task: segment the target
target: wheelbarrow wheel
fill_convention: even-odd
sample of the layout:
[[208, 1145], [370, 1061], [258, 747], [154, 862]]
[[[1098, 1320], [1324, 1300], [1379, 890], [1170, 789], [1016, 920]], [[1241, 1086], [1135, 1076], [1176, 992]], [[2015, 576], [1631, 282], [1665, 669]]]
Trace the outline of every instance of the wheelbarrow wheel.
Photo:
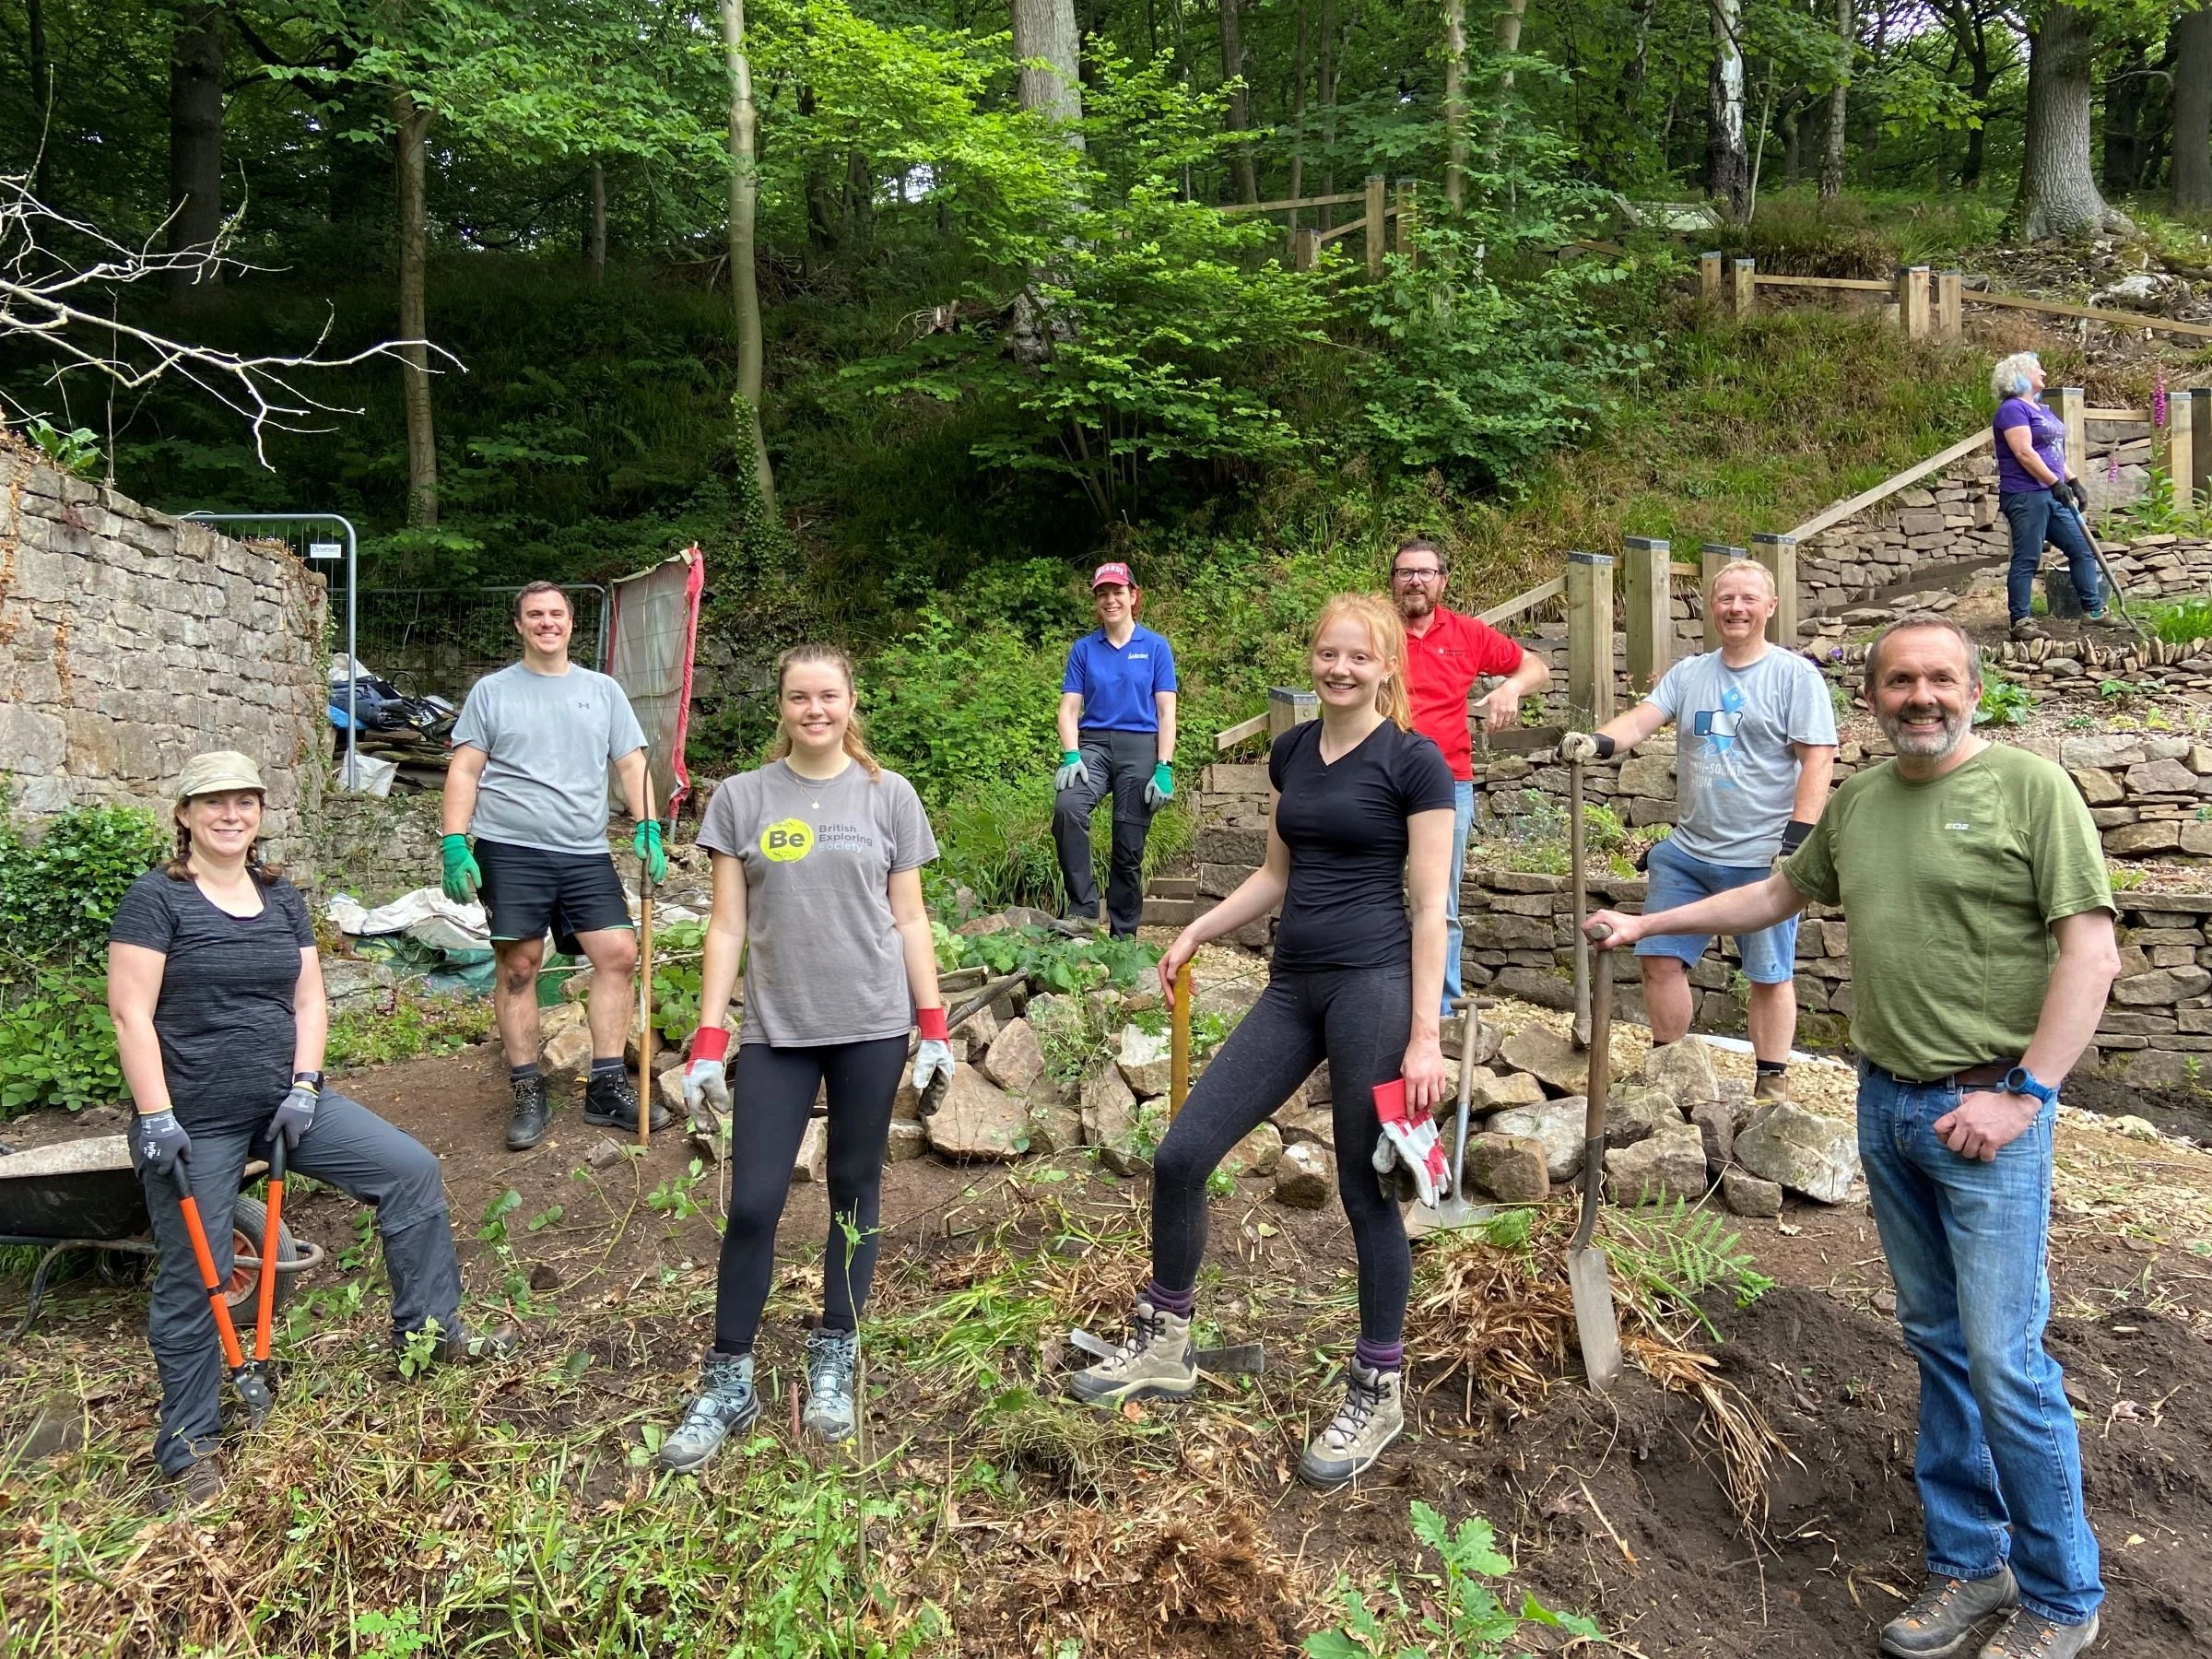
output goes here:
[[[262, 1247], [267, 1221], [265, 1206], [259, 1200], [242, 1194], [237, 1199], [232, 1218], [232, 1245], [234, 1257], [253, 1257], [266, 1263], [271, 1260]], [[265, 1269], [234, 1265], [225, 1289], [225, 1300], [246, 1325], [253, 1324], [258, 1307], [258, 1272]], [[288, 1227], [279, 1224], [276, 1262], [297, 1261], [304, 1253], [299, 1249]], [[295, 1275], [278, 1272], [276, 1276], [272, 1305], [283, 1307]]]

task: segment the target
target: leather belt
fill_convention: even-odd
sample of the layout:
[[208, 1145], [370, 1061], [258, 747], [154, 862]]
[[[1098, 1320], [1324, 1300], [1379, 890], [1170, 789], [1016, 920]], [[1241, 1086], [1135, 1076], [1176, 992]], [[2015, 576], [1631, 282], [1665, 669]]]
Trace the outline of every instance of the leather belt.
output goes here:
[[2018, 1062], [1999, 1060], [1963, 1068], [1947, 1075], [1929, 1079], [1917, 1079], [1907, 1077], [1869, 1063], [1873, 1067], [1899, 1083], [1916, 1088], [1953, 1087], [1962, 1088], [1990, 1088], [2000, 1085]]

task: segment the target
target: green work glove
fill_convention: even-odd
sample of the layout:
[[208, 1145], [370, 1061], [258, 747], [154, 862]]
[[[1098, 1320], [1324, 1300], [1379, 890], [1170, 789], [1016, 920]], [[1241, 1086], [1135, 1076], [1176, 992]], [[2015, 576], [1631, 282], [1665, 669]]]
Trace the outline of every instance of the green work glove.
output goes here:
[[1076, 749], [1064, 750], [1063, 763], [1056, 771], [1054, 785], [1056, 793], [1075, 787], [1085, 774], [1086, 767], [1080, 751]]
[[635, 851], [644, 862], [648, 877], [653, 883], [665, 879], [667, 862], [662, 844], [660, 826], [657, 820], [648, 818], [637, 826], [634, 841]]
[[1156, 808], [1162, 803], [1172, 798], [1174, 790], [1171, 763], [1164, 760], [1158, 762], [1152, 777], [1143, 793], [1147, 807]]
[[456, 903], [468, 903], [477, 900], [482, 878], [480, 870], [470, 851], [467, 836], [464, 833], [448, 833], [441, 838], [442, 874], [441, 886], [445, 897]]

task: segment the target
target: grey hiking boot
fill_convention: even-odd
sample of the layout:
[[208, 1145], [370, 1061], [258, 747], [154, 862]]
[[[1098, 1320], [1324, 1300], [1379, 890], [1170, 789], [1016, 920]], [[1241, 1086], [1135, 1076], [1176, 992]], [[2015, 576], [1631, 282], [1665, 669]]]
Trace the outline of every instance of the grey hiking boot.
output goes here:
[[1789, 1098], [1787, 1076], [1783, 1073], [1761, 1072], [1756, 1075], [1753, 1090], [1753, 1100], [1760, 1105], [1786, 1101]]
[[2009, 631], [2010, 638], [2017, 641], [2048, 640], [2052, 637], [2043, 627], [2031, 617], [2017, 618], [2010, 623]]
[[856, 1431], [856, 1383], [857, 1332], [817, 1328], [808, 1335], [806, 1360], [809, 1392], [802, 1420], [805, 1429], [832, 1445], [849, 1440]]
[[711, 1461], [730, 1433], [749, 1429], [759, 1416], [759, 1402], [754, 1387], [754, 1359], [752, 1354], [728, 1355], [710, 1351], [702, 1361], [700, 1392], [688, 1407], [680, 1425], [663, 1441], [658, 1456], [664, 1467], [680, 1473], [694, 1473]]
[[1922, 1594], [1880, 1631], [1879, 1651], [1897, 1659], [1945, 1659], [1965, 1645], [1976, 1627], [1992, 1614], [2017, 1605], [2017, 1586], [2008, 1566], [1993, 1576], [1973, 1580], [1931, 1575]]
[[2083, 1623], [2059, 1624], [2022, 1607], [2015, 1611], [1996, 1636], [1981, 1650], [1980, 1659], [2072, 1659], [2090, 1647], [2100, 1632], [2100, 1618], [2095, 1612]]
[[1401, 1371], [1371, 1370], [1355, 1362], [1350, 1369], [1346, 1399], [1330, 1423], [1318, 1433], [1300, 1457], [1298, 1473], [1307, 1484], [1324, 1488], [1340, 1486], [1371, 1468], [1388, 1446], [1404, 1431]]
[[1198, 1375], [1190, 1340], [1190, 1319], [1155, 1308], [1141, 1299], [1134, 1308], [1128, 1336], [1113, 1356], [1068, 1377], [1067, 1389], [1076, 1398], [1096, 1406], [1111, 1407], [1142, 1398], [1187, 1398], [1196, 1391]]
[[[638, 1126], [639, 1100], [635, 1087], [627, 1072], [593, 1075], [587, 1082], [582, 1112], [584, 1122], [594, 1126], [618, 1128], [633, 1134]], [[665, 1107], [656, 1099], [652, 1104], [651, 1128], [657, 1133], [665, 1127], [669, 1120]]]
[[2084, 626], [2105, 629], [2118, 629], [2127, 626], [2126, 620], [2114, 606], [2108, 606], [2085, 613], [2083, 619]]
[[534, 1147], [547, 1131], [552, 1116], [545, 1080], [541, 1074], [512, 1079], [513, 1112], [506, 1134], [506, 1146], [513, 1152]]

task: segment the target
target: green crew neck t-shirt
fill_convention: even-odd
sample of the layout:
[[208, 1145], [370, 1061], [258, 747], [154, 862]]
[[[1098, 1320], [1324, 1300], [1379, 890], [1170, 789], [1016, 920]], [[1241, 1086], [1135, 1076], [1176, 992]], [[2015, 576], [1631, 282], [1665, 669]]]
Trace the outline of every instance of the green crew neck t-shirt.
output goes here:
[[1852, 1041], [1861, 1055], [1900, 1077], [1924, 1080], [2023, 1053], [2034, 1036], [2057, 947], [2049, 924], [2070, 915], [2114, 907], [2098, 831], [2075, 786], [2057, 764], [1994, 742], [1948, 773], [1923, 783], [1907, 781], [1889, 761], [1851, 777], [1835, 794], [1810, 837], [1783, 867], [1792, 886], [1819, 903], [1842, 906], [1847, 923], [1853, 1000]]

